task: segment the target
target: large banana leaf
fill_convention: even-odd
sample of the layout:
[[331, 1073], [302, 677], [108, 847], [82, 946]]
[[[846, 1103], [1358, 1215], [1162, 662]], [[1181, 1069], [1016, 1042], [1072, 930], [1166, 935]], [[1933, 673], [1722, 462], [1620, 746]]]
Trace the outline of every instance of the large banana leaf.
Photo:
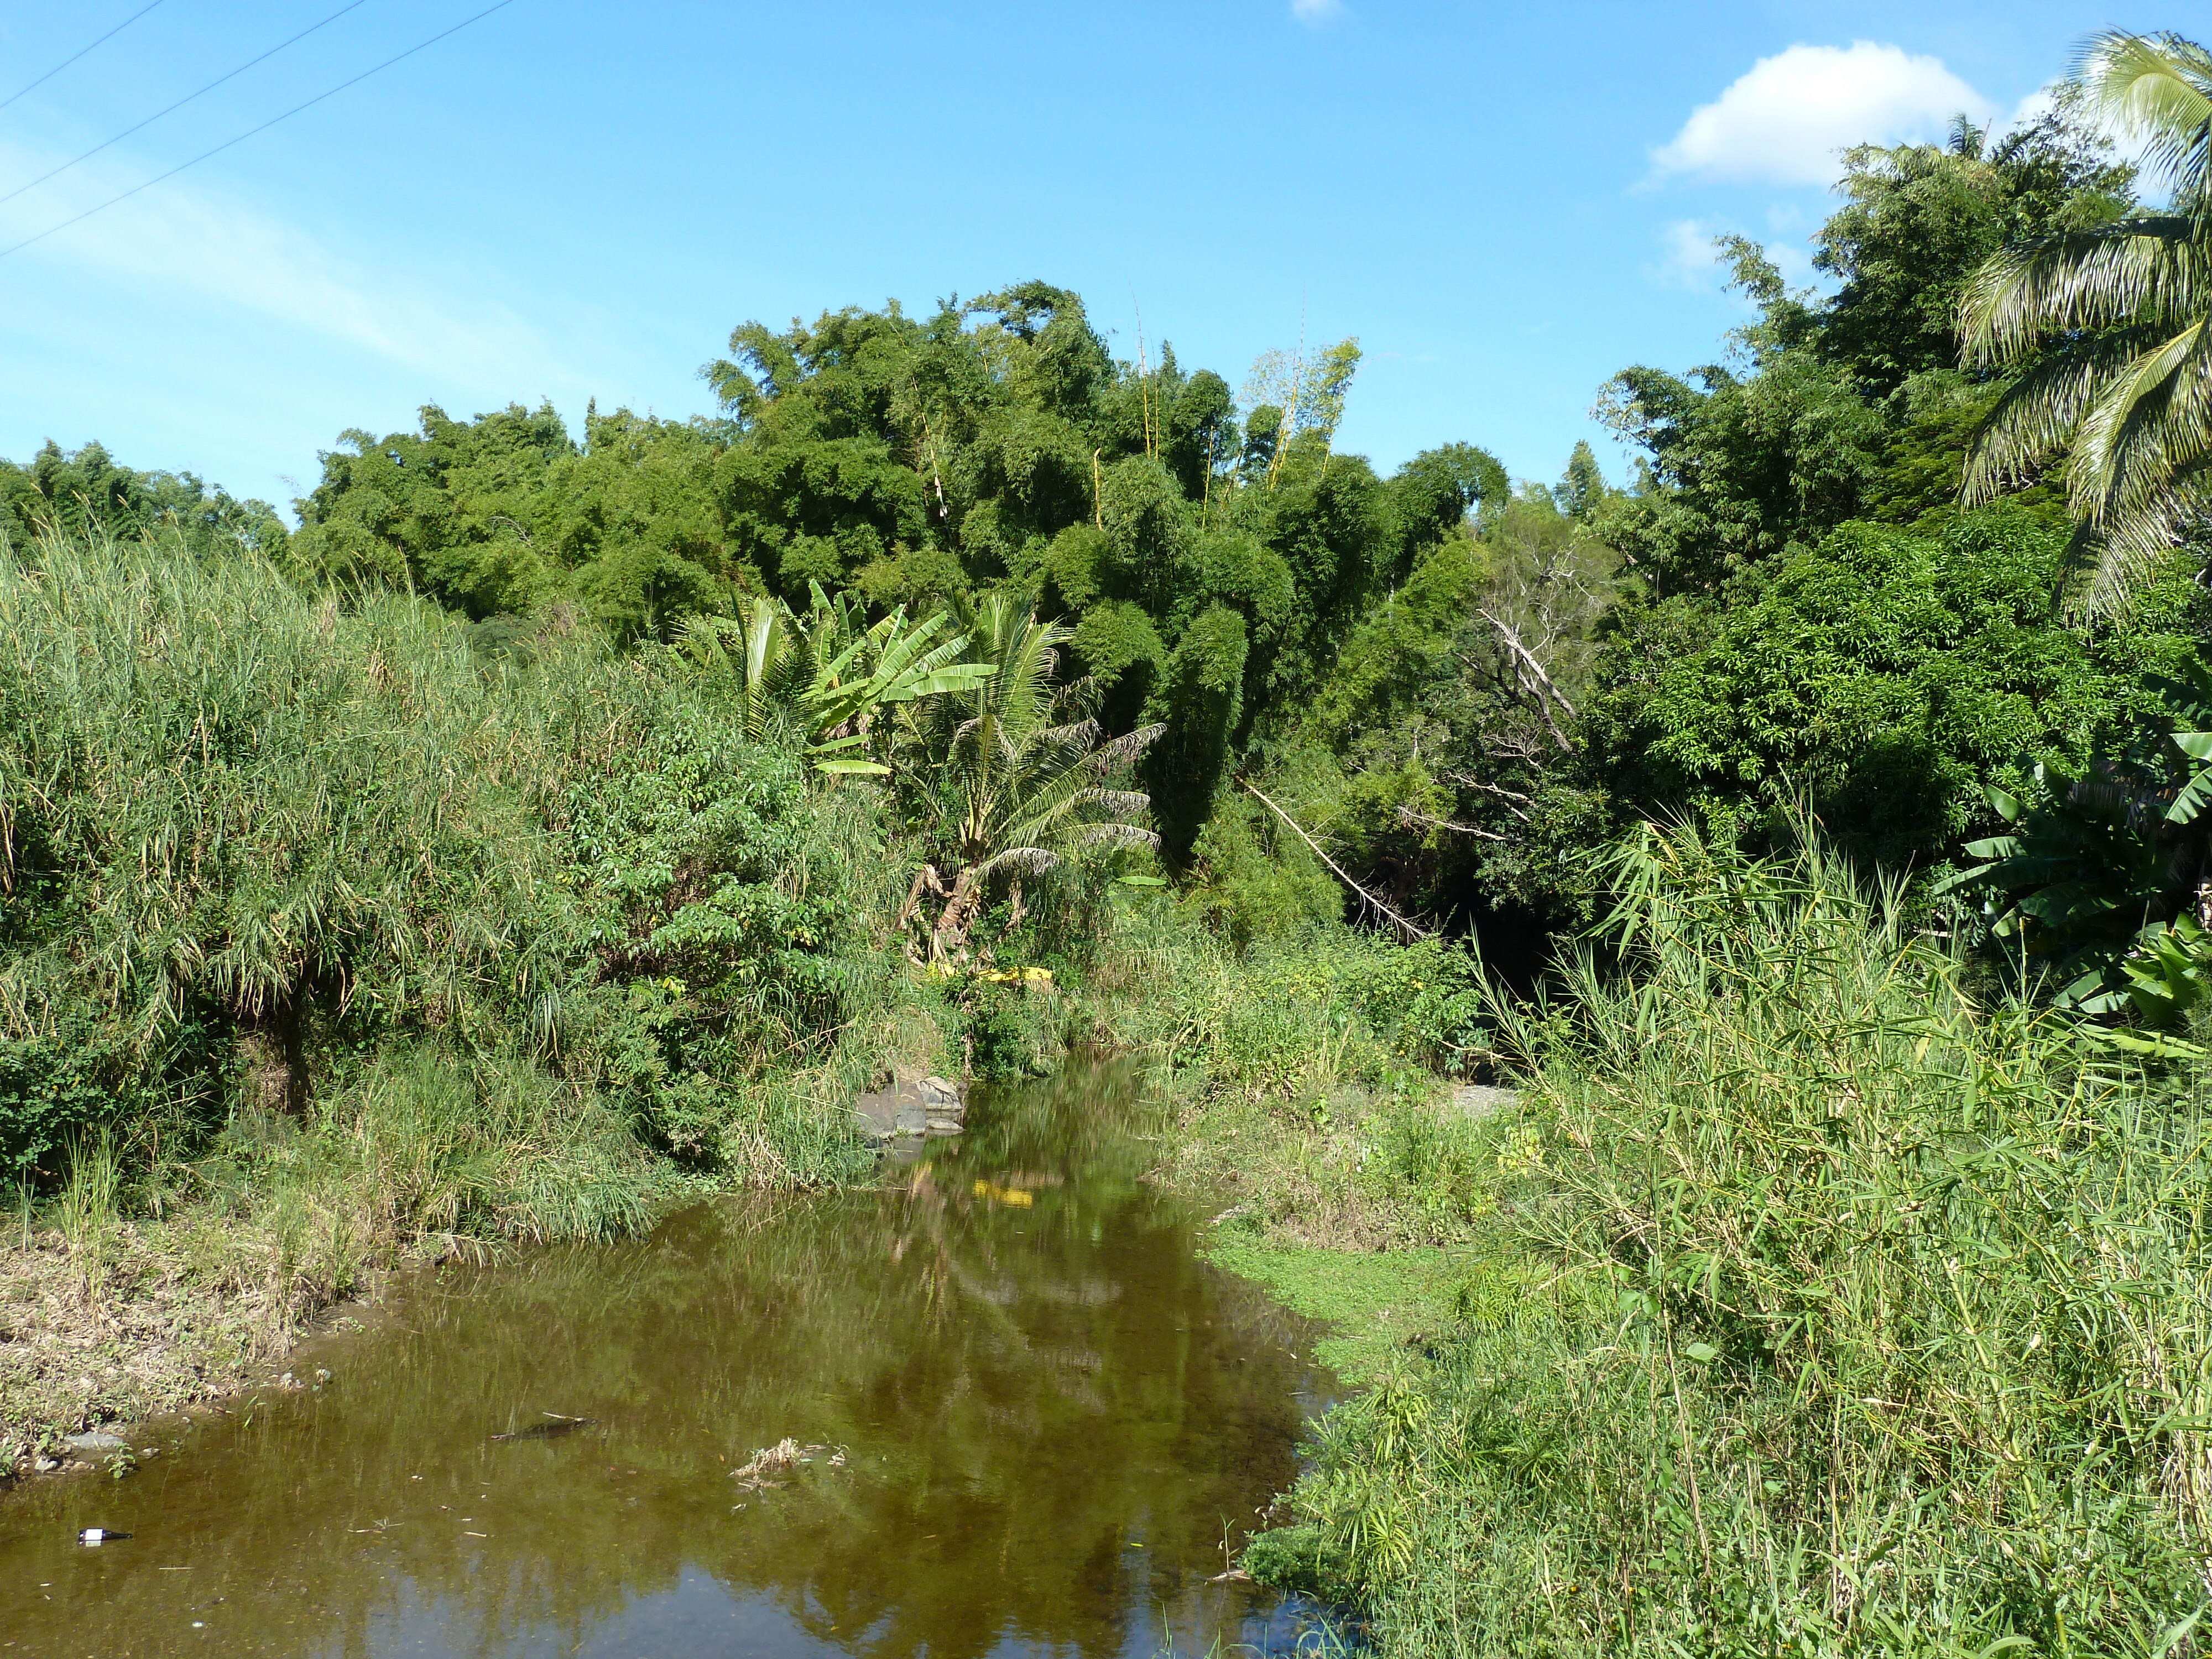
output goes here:
[[803, 617], [778, 599], [763, 596], [747, 600], [735, 618], [691, 618], [679, 642], [680, 654], [703, 671], [727, 676], [733, 683], [746, 734], [759, 738], [778, 715], [791, 717], [805, 731], [814, 769], [827, 775], [882, 776], [890, 769], [860, 754], [872, 719], [882, 708], [975, 689], [997, 672], [994, 663], [963, 661], [969, 640], [965, 633], [944, 636], [951, 619], [941, 614], [910, 622], [902, 608], [866, 626], [864, 600], [847, 592], [832, 598], [811, 583], [809, 606]]

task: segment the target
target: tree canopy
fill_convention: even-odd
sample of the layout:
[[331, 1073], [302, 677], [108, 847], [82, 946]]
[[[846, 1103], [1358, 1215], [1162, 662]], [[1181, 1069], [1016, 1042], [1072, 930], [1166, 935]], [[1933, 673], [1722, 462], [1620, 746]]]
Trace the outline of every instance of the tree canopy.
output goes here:
[[1164, 729], [1143, 764], [1170, 857], [1185, 857], [1234, 756], [1321, 685], [1348, 629], [1481, 502], [1503, 499], [1506, 476], [1492, 456], [1464, 442], [1426, 451], [1389, 479], [1332, 446], [1359, 359], [1356, 342], [1259, 362], [1243, 411], [1222, 374], [1184, 368], [1169, 343], [1138, 364], [1114, 358], [1073, 292], [1031, 281], [915, 317], [894, 302], [876, 312], [850, 307], [780, 331], [747, 322], [703, 373], [722, 404], [720, 416], [683, 423], [587, 410], [580, 444], [552, 409], [512, 407], [464, 422], [426, 407], [416, 434], [347, 433], [301, 509], [298, 555], [331, 570], [409, 583], [482, 621], [567, 599], [627, 640], [674, 639], [691, 617], [733, 616], [754, 596], [804, 607], [812, 587], [853, 592], [877, 610], [964, 604], [995, 589], [1017, 594], [1066, 636], [1069, 671], [1095, 684], [1106, 730]]
[[[1628, 367], [1601, 388], [1596, 412], [1632, 450], [1626, 488], [1579, 445], [1555, 484], [1512, 480], [1490, 452], [1455, 436], [1385, 475], [1336, 441], [1362, 357], [1357, 340], [1261, 356], [1242, 378], [1187, 365], [1164, 340], [1117, 356], [1072, 290], [1033, 280], [922, 310], [848, 306], [779, 328], [750, 320], [702, 370], [718, 412], [688, 421], [514, 404], [465, 421], [426, 406], [413, 432], [343, 434], [289, 538], [271, 512], [181, 479], [120, 470], [96, 446], [0, 473], [15, 523], [191, 521], [328, 580], [408, 587], [470, 617], [491, 653], [554, 611], [588, 617], [621, 646], [713, 659], [737, 698], [805, 727], [819, 769], [877, 773], [892, 763], [903, 691], [988, 670], [972, 619], [996, 617], [1052, 665], [1053, 724], [1085, 735], [1054, 764], [1069, 777], [1124, 738], [1125, 787], [1189, 902], [1242, 939], [1346, 902], [1536, 942], [1589, 921], [1598, 884], [1590, 854], [1640, 817], [1695, 817], [1708, 833], [1759, 842], [1803, 806], [1858, 856], [1931, 871], [1993, 825], [1984, 790], [2085, 765], [2102, 723], [2142, 714], [2148, 678], [2178, 672], [2203, 629], [2202, 599], [2185, 581], [2154, 586], [2126, 623], [2072, 626], [2049, 603], [2067, 565], [2069, 500], [2045, 454], [1973, 475], [1981, 507], [1961, 507], [1967, 471], [2045, 371], [1959, 340], [1999, 276], [2166, 234], [2094, 124], [2089, 82], [2047, 114], [2000, 134], [1960, 118], [1946, 142], [1847, 151], [1835, 210], [1812, 240], [1821, 287], [1793, 291], [1766, 248], [1729, 237], [1717, 250], [1753, 313], [1702, 367]], [[949, 808], [903, 781], [899, 807], [924, 841]], [[2186, 43], [2149, 43], [2177, 86], [2194, 87]], [[944, 842], [945, 881], [992, 854]], [[2185, 217], [2202, 181], [2179, 151]]]

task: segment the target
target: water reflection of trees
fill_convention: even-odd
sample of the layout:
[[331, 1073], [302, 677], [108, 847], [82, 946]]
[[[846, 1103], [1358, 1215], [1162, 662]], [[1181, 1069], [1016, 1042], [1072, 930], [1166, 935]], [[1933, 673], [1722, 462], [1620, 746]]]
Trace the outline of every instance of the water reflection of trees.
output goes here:
[[[1289, 1480], [1302, 1329], [1255, 1294], [1194, 1261], [1184, 1220], [1140, 1181], [1156, 1151], [1112, 1075], [1032, 1092], [868, 1193], [702, 1206], [631, 1248], [558, 1252], [448, 1281], [406, 1302], [404, 1333], [339, 1352], [340, 1392], [294, 1403], [241, 1435], [236, 1456], [166, 1470], [165, 1523], [190, 1525], [153, 1554], [193, 1563], [196, 1590], [228, 1584], [223, 1621], [261, 1626], [271, 1650], [295, 1650], [307, 1608], [327, 1652], [368, 1653], [406, 1595], [443, 1609], [447, 1640], [459, 1650], [495, 1654], [526, 1634], [576, 1647], [637, 1598], [670, 1590], [690, 1564], [741, 1595], [769, 1595], [809, 1634], [881, 1659], [978, 1656], [1009, 1638], [1097, 1655], [1122, 1652], [1157, 1602], [1202, 1626], [1228, 1594], [1195, 1587], [1220, 1562], [1219, 1534]], [[79, 1607], [78, 1644], [155, 1652], [176, 1620], [171, 1584], [105, 1563], [97, 1604]], [[784, 1436], [845, 1449], [844, 1468], [805, 1467], [782, 1490], [740, 1493], [725, 1473]], [[488, 1443], [542, 1410], [592, 1415], [599, 1425], [549, 1443]]]

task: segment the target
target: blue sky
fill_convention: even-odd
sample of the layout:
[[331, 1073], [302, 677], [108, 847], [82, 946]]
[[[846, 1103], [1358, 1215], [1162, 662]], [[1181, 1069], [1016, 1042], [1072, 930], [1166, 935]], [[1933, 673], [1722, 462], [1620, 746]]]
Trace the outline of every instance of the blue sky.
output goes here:
[[[1843, 142], [1936, 135], [1959, 105], [2007, 119], [2096, 27], [2186, 26], [2186, 18], [2110, 15], [2090, 3], [1415, 5], [1364, 0], [1105, 6], [606, 4], [517, 0], [446, 40], [115, 208], [0, 259], [0, 456], [99, 439], [131, 465], [192, 470], [240, 493], [289, 502], [344, 428], [410, 427], [426, 401], [459, 415], [550, 397], [575, 426], [587, 398], [680, 416], [711, 407], [696, 368], [721, 352], [732, 325], [898, 298], [914, 309], [1034, 276], [1079, 289], [1120, 355], [1134, 356], [1137, 327], [1237, 385], [1259, 352], [1357, 334], [1367, 353], [1339, 441], [1388, 467], [1445, 441], [1486, 444], [1519, 477], [1557, 477], [1602, 381], [1631, 362], [1685, 368], [1711, 359], [1741, 309], [1713, 284], [1703, 250], [1715, 231], [1752, 233], [1802, 275], [1807, 236], [1826, 212], [1827, 158]], [[335, 12], [344, 0], [166, 0], [0, 112], [2, 194]], [[12, 246], [478, 12], [489, 0], [365, 0], [324, 28], [78, 167], [0, 204], [0, 246]], [[137, 10], [145, 0], [0, 3], [0, 99]]]

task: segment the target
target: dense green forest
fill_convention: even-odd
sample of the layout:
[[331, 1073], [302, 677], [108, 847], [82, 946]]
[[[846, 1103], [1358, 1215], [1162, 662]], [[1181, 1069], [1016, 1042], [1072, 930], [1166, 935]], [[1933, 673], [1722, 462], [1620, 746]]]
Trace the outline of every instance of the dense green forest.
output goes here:
[[1238, 779], [1255, 784], [1392, 911], [1481, 943], [1522, 981], [1600, 903], [1589, 855], [1644, 818], [1688, 817], [1714, 833], [1770, 848], [1806, 812], [1852, 856], [1929, 876], [1999, 825], [1985, 787], [2030, 793], [2039, 763], [2078, 772], [2099, 744], [2160, 714], [2160, 691], [2192, 658], [2206, 608], [2185, 560], [2151, 573], [2126, 612], [2083, 626], [2052, 609], [2071, 542], [2064, 492], [2038, 472], [1971, 510], [1959, 505], [1965, 452], [2007, 381], [1959, 367], [1954, 315], [1969, 276], [2002, 246], [2112, 223], [2135, 209], [2134, 173], [2078, 128], [2050, 116], [2001, 137], [1960, 123], [1947, 146], [1852, 151], [1814, 254], [1828, 290], [1793, 294], [1757, 246], [1736, 238], [1723, 251], [1754, 317], [1687, 375], [1632, 366], [1602, 389], [1599, 412], [1634, 447], [1634, 480], [1615, 489], [1583, 446], [1556, 484], [1516, 483], [1475, 443], [1443, 442], [1384, 477], [1333, 441], [1359, 362], [1357, 343], [1255, 365], [1239, 398], [1214, 371], [1113, 359], [1074, 294], [1033, 282], [917, 316], [848, 308], [781, 331], [747, 323], [706, 371], [721, 413], [684, 422], [586, 410], [580, 442], [550, 406], [457, 419], [426, 407], [417, 432], [344, 434], [288, 537], [276, 514], [181, 479], [118, 469], [95, 447], [0, 474], [16, 525], [175, 521], [192, 538], [231, 535], [300, 578], [413, 591], [469, 619], [480, 653], [501, 651], [556, 611], [587, 617], [621, 649], [678, 646], [760, 597], [805, 611], [816, 586], [881, 614], [968, 613], [988, 594], [1008, 594], [1064, 633], [1062, 678], [1086, 680], [1105, 734], [1157, 728], [1136, 768], [1179, 890], [1238, 940], [1351, 909], [1376, 918]]
[[[296, 517], [86, 448], [0, 466], [0, 1152], [30, 1207], [143, 1165], [142, 1206], [209, 1205], [284, 1233], [301, 1302], [428, 1232], [546, 1237], [619, 1232], [687, 1183], [841, 1181], [865, 1166], [841, 1103], [895, 1065], [1019, 1077], [1083, 1040], [1142, 1044], [1182, 1099], [1380, 1207], [1376, 1238], [1474, 1250], [1449, 1331], [1325, 1423], [1292, 1527], [1255, 1547], [1255, 1570], [1364, 1607], [1392, 1651], [2176, 1651], [2199, 1604], [2206, 1526], [2203, 1054], [2212, 788], [2204, 311], [2212, 61], [2186, 41], [2112, 37], [2053, 113], [2002, 134], [1959, 120], [1946, 143], [1849, 151], [1804, 292], [1741, 238], [1722, 248], [1747, 320], [1687, 373], [1631, 365], [1597, 392], [1634, 470], [1618, 487], [1580, 445], [1554, 481], [1515, 480], [1480, 443], [1486, 414], [1386, 475], [1335, 441], [1361, 359], [1356, 340], [1222, 373], [1112, 355], [1073, 292], [1031, 281], [969, 300], [739, 326], [705, 374], [719, 412], [688, 422], [517, 406], [339, 440]], [[1518, 1084], [1522, 1105], [1493, 1122], [1407, 1127], [1437, 1073]], [[2115, 111], [2148, 125], [2159, 196], [2097, 134]]]

